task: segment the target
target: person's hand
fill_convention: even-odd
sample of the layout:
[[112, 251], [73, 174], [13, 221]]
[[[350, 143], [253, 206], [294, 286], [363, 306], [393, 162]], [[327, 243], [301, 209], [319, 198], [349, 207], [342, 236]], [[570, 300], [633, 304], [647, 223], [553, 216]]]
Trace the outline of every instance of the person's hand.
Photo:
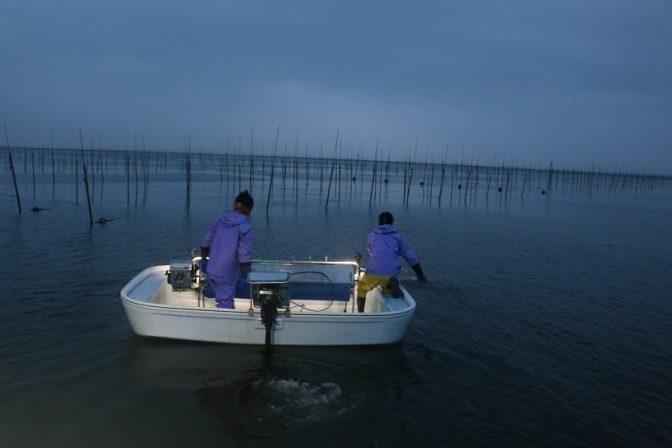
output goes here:
[[247, 279], [248, 275], [251, 271], [251, 262], [241, 262], [240, 265], [240, 273], [239, 278], [243, 279]]
[[416, 274], [418, 282], [423, 284], [428, 282], [428, 280], [425, 275], [419, 262], [412, 266], [412, 268]]

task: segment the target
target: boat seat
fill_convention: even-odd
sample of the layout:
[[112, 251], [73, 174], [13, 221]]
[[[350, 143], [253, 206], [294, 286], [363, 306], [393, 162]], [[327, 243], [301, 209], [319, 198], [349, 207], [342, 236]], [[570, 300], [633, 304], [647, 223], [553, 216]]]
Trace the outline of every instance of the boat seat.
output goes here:
[[[304, 282], [290, 282], [290, 296], [292, 300], [323, 300], [346, 301], [350, 300], [350, 292], [351, 288], [349, 283]], [[236, 289], [236, 297], [241, 298], [249, 298], [250, 292], [249, 282], [238, 282]]]
[[293, 300], [323, 300], [346, 301], [350, 300], [350, 292], [351, 288], [349, 283], [306, 282], [290, 282], [290, 295]]

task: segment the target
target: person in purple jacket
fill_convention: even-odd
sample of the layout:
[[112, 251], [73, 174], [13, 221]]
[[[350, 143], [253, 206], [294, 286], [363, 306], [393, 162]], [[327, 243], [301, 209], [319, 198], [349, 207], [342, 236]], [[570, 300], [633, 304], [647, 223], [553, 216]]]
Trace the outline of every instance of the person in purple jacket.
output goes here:
[[416, 273], [418, 281], [424, 284], [427, 280], [415, 253], [401, 235], [393, 226], [394, 216], [389, 212], [384, 212], [379, 215], [379, 224], [373, 231], [368, 234], [368, 250], [370, 257], [365, 273], [359, 282], [357, 293], [357, 303], [359, 313], [364, 311], [366, 296], [367, 292], [380, 285], [384, 290], [391, 291], [393, 297], [398, 298], [402, 295], [397, 277], [401, 269], [401, 264], [398, 257], [403, 257]]
[[208, 229], [202, 241], [201, 254], [206, 263], [201, 263], [201, 268], [207, 275], [208, 281], [214, 292], [218, 308], [234, 308], [234, 297], [238, 280], [249, 273], [251, 265], [251, 250], [254, 238], [254, 233], [248, 218], [255, 202], [248, 191], [242, 191], [235, 199], [233, 209], [223, 212]]

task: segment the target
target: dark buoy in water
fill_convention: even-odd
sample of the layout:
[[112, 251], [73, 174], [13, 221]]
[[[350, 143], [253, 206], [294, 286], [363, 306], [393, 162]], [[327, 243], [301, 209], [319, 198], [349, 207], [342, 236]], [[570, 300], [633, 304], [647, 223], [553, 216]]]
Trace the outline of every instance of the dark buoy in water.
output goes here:
[[384, 179], [384, 183], [387, 184], [388, 184], [388, 179]]
[[498, 187], [497, 190], [497, 191], [501, 193], [502, 191], [502, 187]]
[[546, 194], [546, 191], [545, 190], [541, 190], [541, 194], [544, 195]]
[[113, 220], [114, 219], [108, 219], [104, 217], [100, 217], [97, 221], [98, 224], [105, 224]]
[[353, 183], [356, 182], [356, 177], [353, 177], [352, 180]]
[[462, 186], [461, 184], [458, 184], [457, 187], [458, 190], [461, 190]]
[[34, 207], [30, 210], [33, 212], [39, 212], [44, 210], [46, 210], [38, 207]]

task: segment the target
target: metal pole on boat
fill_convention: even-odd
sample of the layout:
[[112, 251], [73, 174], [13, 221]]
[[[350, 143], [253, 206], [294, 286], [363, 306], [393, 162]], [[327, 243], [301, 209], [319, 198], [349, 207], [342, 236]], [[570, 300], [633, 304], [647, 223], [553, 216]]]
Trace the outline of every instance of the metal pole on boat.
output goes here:
[[[351, 312], [354, 313], [355, 311], [355, 303], [357, 298], [358, 284], [362, 268], [361, 267], [361, 259], [362, 255], [358, 252], [354, 252], [354, 258], [357, 265], [353, 281], [352, 295], [352, 299]], [[343, 311], [347, 313], [347, 301]]]

